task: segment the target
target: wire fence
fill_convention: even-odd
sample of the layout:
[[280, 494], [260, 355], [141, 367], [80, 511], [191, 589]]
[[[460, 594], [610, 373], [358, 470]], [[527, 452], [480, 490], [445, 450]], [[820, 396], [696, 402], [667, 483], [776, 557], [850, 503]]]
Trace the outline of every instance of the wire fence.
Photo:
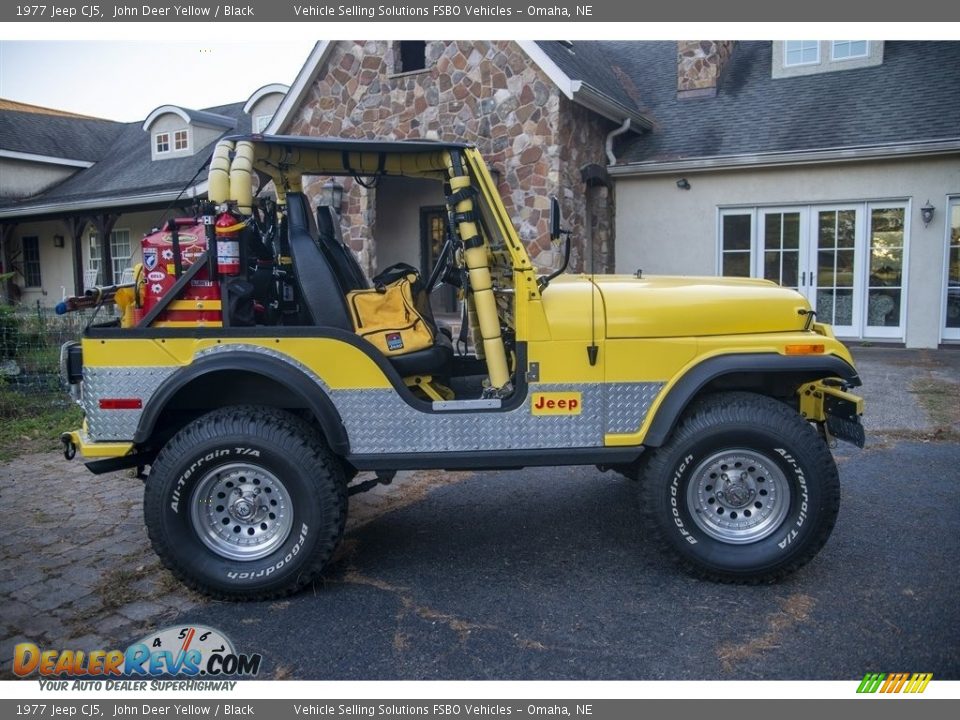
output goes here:
[[92, 316], [92, 311], [81, 311], [58, 316], [51, 308], [0, 305], [0, 388], [8, 393], [49, 395], [50, 402], [67, 404], [71, 401], [61, 386], [59, 371], [60, 347], [67, 341], [78, 340]]

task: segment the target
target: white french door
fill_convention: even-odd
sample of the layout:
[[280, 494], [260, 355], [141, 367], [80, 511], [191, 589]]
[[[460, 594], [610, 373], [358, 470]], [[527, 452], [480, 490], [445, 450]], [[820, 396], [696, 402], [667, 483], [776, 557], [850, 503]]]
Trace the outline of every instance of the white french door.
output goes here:
[[[719, 271], [725, 275], [747, 275], [746, 255], [750, 255], [749, 274], [795, 289], [806, 297], [816, 311], [818, 320], [831, 324], [840, 337], [900, 339], [904, 334], [905, 304], [905, 262], [908, 233], [906, 203], [860, 203], [721, 210]], [[956, 319], [956, 335], [960, 340], [960, 320]], [[959, 240], [956, 254], [960, 257]], [[955, 305], [960, 308], [960, 296]]]
[[960, 340], [960, 198], [952, 198], [948, 203], [946, 250], [946, 276], [944, 288], [943, 320], [944, 324], [942, 335], [944, 340]]
[[816, 311], [818, 320], [832, 324], [836, 333], [842, 336], [859, 336], [862, 325], [863, 287], [860, 270], [863, 263], [863, 247], [855, 241], [857, 237], [862, 237], [863, 213], [855, 206], [820, 206], [811, 209], [813, 224], [808, 242], [811, 247], [811, 262], [808, 271], [808, 283], [805, 293]]

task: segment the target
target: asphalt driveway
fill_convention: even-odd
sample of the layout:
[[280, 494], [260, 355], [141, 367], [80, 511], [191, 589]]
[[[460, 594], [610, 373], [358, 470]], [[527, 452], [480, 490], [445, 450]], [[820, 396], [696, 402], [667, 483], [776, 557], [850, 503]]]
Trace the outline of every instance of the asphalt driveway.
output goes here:
[[843, 487], [842, 513], [830, 542], [811, 564], [779, 585], [756, 587], [723, 586], [689, 579], [663, 556], [638, 522], [633, 483], [588, 467], [466, 474], [416, 473], [387, 488], [352, 498], [350, 524], [341, 555], [322, 582], [290, 599], [274, 603], [236, 604], [211, 602], [183, 590], [153, 559], [141, 524], [139, 482], [119, 475], [92, 478], [78, 463], [68, 464], [54, 456], [32, 456], [0, 467], [0, 525], [18, 530], [0, 535], [0, 659], [8, 669], [13, 644], [25, 638], [50, 647], [94, 648], [123, 647], [149, 630], [181, 623], [201, 623], [221, 629], [241, 651], [263, 653], [263, 678], [322, 679], [855, 679], [867, 672], [933, 672], [936, 678], [960, 679], [960, 581], [955, 570], [960, 561], [960, 353], [866, 348], [856, 351], [868, 405], [868, 447], [862, 451], [843, 444], [836, 449]]

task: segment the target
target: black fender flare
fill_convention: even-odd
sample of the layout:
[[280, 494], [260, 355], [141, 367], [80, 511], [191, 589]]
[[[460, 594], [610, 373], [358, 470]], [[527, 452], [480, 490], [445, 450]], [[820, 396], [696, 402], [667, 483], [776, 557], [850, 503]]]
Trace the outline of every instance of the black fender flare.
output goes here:
[[253, 352], [238, 351], [202, 358], [168, 377], [153, 394], [142, 414], [133, 441], [137, 444], [146, 442], [152, 434], [159, 418], [171, 400], [188, 384], [206, 375], [228, 371], [240, 371], [262, 376], [267, 380], [278, 383], [302, 399], [305, 405], [316, 417], [331, 449], [340, 456], [349, 455], [349, 441], [346, 429], [334, 404], [313, 379], [301, 370], [279, 359]]
[[844, 360], [833, 355], [801, 356], [786, 356], [775, 353], [737, 353], [709, 358], [689, 369], [667, 392], [643, 441], [643, 446], [658, 447], [666, 441], [684, 410], [701, 389], [712, 381], [725, 375], [752, 373], [764, 375], [791, 374], [804, 376], [809, 381], [829, 377], [840, 377], [851, 387], [857, 387], [862, 384], [856, 370]]

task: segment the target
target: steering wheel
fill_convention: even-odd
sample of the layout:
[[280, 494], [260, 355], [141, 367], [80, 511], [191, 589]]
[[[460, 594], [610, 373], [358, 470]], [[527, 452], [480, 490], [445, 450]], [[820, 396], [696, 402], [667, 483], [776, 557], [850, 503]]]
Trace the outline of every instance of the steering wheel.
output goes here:
[[455, 261], [455, 252], [453, 240], [448, 233], [440, 253], [427, 281], [427, 288], [429, 293], [433, 293], [444, 284], [449, 284], [455, 287], [461, 287], [460, 276]]

